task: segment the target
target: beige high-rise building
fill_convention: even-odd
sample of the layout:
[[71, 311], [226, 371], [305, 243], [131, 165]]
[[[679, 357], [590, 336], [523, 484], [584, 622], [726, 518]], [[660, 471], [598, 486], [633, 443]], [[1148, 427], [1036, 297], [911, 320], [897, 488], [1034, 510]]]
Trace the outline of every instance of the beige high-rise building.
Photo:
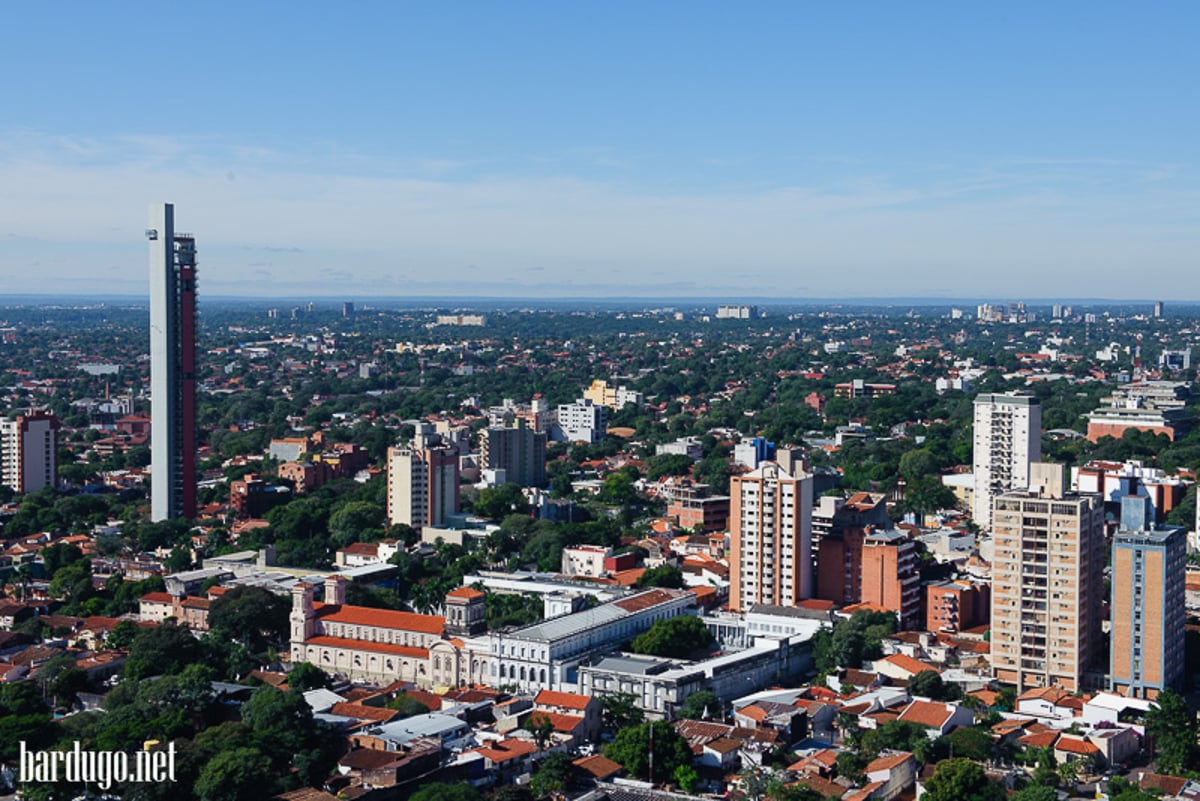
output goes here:
[[457, 450], [452, 448], [424, 446], [419, 437], [412, 448], [389, 448], [387, 461], [388, 475], [387, 513], [390, 525], [405, 524], [420, 530], [422, 526], [441, 526], [447, 516], [459, 512], [459, 488], [460, 470]]
[[790, 606], [813, 595], [811, 528], [813, 493], [813, 475], [797, 471], [794, 476], [776, 462], [765, 462], [756, 471], [731, 479], [731, 508], [729, 522], [731, 534], [730, 571], [731, 575], [730, 608], [734, 611], [746, 611], [755, 603]]
[[973, 455], [974, 485], [972, 518], [985, 532], [992, 529], [993, 500], [1004, 492], [1027, 489], [1029, 483], [1029, 465], [1041, 459], [1041, 406], [1037, 397], [1027, 391], [1003, 394], [980, 394], [974, 402]]
[[35, 492], [49, 486], [55, 486], [57, 481], [57, 433], [62, 425], [56, 416], [46, 411], [32, 411], [12, 419], [0, 419], [0, 485], [6, 486], [19, 494]]
[[1103, 502], [1099, 496], [1066, 491], [1065, 466], [1037, 463], [1030, 467], [1030, 489], [1005, 493], [995, 499], [993, 510], [993, 533], [991, 652], [993, 668], [998, 681], [1017, 685], [1018, 690], [1056, 685], [1075, 693], [1085, 686], [1085, 672], [1093, 667], [1100, 650], [1105, 548]]

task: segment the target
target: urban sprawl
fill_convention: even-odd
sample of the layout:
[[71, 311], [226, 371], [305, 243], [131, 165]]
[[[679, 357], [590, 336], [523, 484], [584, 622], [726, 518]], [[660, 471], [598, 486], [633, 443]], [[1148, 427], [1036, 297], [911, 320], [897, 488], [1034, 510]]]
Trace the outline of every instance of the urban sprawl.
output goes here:
[[0, 305], [0, 776], [0, 789], [33, 799], [98, 797], [93, 787], [18, 781], [19, 750], [172, 751], [176, 781], [115, 787], [109, 797], [156, 799], [576, 799], [626, 801], [712, 797], [778, 801], [959, 801], [1200, 798], [1200, 754], [1190, 693], [1200, 658], [1200, 572], [1192, 574], [1200, 446], [1191, 351], [1200, 341], [1200, 309], [1163, 303], [861, 306], [547, 303], [287, 302], [206, 300], [195, 240], [175, 233], [169, 205], [150, 221], [151, 299]]

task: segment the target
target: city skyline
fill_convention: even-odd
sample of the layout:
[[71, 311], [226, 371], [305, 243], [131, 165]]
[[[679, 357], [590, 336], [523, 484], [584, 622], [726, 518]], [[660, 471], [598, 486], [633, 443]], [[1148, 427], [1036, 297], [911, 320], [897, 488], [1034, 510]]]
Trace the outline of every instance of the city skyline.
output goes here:
[[[723, 295], [845, 298], [886, 296], [1175, 298], [1161, 288], [1187, 284], [1197, 243], [1196, 107], [1188, 81], [1199, 59], [1189, 46], [1200, 11], [1183, 3], [1158, 4], [1158, 11], [1067, 3], [1054, 6], [813, 8], [767, 3], [748, 12], [715, 4], [634, 6], [493, 8], [476, 3], [449, 10], [375, 6], [341, 17], [301, 8], [284, 15], [217, 4], [177, 14], [176, 36], [154, 37], [155, 15], [143, 9], [72, 7], [70, 27], [39, 7], [13, 9], [12, 30], [21, 30], [0, 56], [9, 73], [32, 76], [12, 90], [0, 136], [0, 182], [17, 189], [0, 200], [0, 263], [8, 293], [68, 291], [145, 294], [139, 220], [151, 199], [182, 203], [205, 236], [207, 294], [257, 296], [719, 297]], [[165, 112], [150, 97], [177, 98], [178, 113]], [[1152, 270], [1156, 288], [1128, 278]]]

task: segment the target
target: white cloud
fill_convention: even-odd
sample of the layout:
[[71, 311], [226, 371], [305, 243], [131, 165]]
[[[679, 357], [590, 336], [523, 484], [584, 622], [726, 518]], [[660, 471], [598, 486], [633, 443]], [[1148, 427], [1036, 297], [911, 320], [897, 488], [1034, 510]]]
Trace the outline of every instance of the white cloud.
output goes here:
[[[845, 179], [821, 184], [686, 192], [571, 177], [567, 159], [561, 178], [482, 174], [479, 167], [431, 157], [369, 171], [369, 160], [327, 148], [293, 157], [268, 147], [169, 137], [51, 138], [26, 132], [0, 137], [0, 211], [0, 269], [7, 278], [3, 291], [144, 291], [145, 251], [142, 236], [149, 202], [175, 202], [178, 227], [198, 235], [203, 291], [225, 294], [340, 294], [386, 290], [390, 294], [650, 295], [663, 293], [822, 296], [955, 294], [1036, 297], [1067, 295], [1141, 297], [1147, 290], [1128, 279], [1131, 270], [1155, 271], [1157, 285], [1186, 281], [1200, 235], [1178, 210], [1194, 207], [1200, 191], [1178, 165], [1015, 159], [959, 169], [937, 166], [905, 179], [871, 173], [866, 165], [847, 162]], [[97, 265], [129, 277], [99, 280]], [[630, 284], [631, 278], [653, 274], [656, 284]], [[270, 265], [271, 284], [253, 273]]]

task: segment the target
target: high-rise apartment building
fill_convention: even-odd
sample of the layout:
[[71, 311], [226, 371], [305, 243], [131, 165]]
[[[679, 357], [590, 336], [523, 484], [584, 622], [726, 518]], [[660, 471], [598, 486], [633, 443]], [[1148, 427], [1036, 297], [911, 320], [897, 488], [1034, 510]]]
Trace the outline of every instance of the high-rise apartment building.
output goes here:
[[972, 517], [983, 530], [990, 531], [992, 527], [992, 505], [995, 498], [1008, 491], [1025, 489], [1029, 483], [1029, 465], [1041, 458], [1041, 407], [1038, 398], [1031, 393], [1016, 392], [1004, 394], [981, 394], [974, 400], [974, 430], [973, 437], [974, 487]]
[[439, 526], [444, 524], [446, 517], [459, 512], [459, 491], [460, 469], [457, 449], [434, 446], [417, 437], [412, 447], [388, 448], [388, 478], [387, 511], [390, 524], [405, 524], [419, 530], [423, 526]]
[[607, 410], [605, 406], [596, 404], [585, 398], [581, 398], [572, 404], [560, 404], [557, 408], [556, 419], [551, 438], [557, 441], [595, 443], [602, 439], [607, 431]]
[[60, 421], [51, 413], [44, 411], [32, 411], [12, 419], [0, 419], [0, 484], [9, 488], [18, 494], [36, 492], [48, 486], [55, 486], [57, 479], [57, 432], [61, 426]]
[[1186, 531], [1181, 527], [1155, 526], [1153, 509], [1148, 498], [1129, 496], [1122, 499], [1121, 527], [1112, 540], [1110, 688], [1115, 692], [1135, 697], [1154, 699], [1165, 688], [1180, 689], [1184, 675], [1185, 633]]
[[196, 413], [195, 396], [196, 374], [196, 256], [194, 236], [175, 233], [172, 204], [157, 204], [150, 207], [150, 219], [146, 234], [149, 240], [150, 284], [151, 427], [151, 518], [155, 521], [178, 518], [194, 518], [196, 513]]
[[731, 570], [730, 607], [733, 611], [746, 611], [755, 603], [790, 606], [812, 596], [811, 518], [813, 497], [813, 476], [797, 469], [794, 475], [775, 462], [766, 462], [752, 472], [732, 479], [730, 520], [731, 542], [730, 565]]
[[517, 419], [514, 425], [489, 427], [482, 432], [481, 441], [480, 467], [485, 470], [504, 471], [504, 483], [515, 483], [521, 486], [541, 486], [545, 485], [546, 434], [537, 432], [528, 427], [524, 419]]
[[1073, 693], [1081, 690], [1100, 650], [1101, 630], [1100, 610], [1103, 600], [1103, 571], [1105, 564], [1104, 511], [1101, 497], [1066, 491], [1064, 466], [1038, 463], [1032, 465], [1029, 490], [1004, 493], [994, 500], [993, 535], [991, 642], [992, 663], [997, 680], [1017, 685], [1019, 690], [1057, 685]]

